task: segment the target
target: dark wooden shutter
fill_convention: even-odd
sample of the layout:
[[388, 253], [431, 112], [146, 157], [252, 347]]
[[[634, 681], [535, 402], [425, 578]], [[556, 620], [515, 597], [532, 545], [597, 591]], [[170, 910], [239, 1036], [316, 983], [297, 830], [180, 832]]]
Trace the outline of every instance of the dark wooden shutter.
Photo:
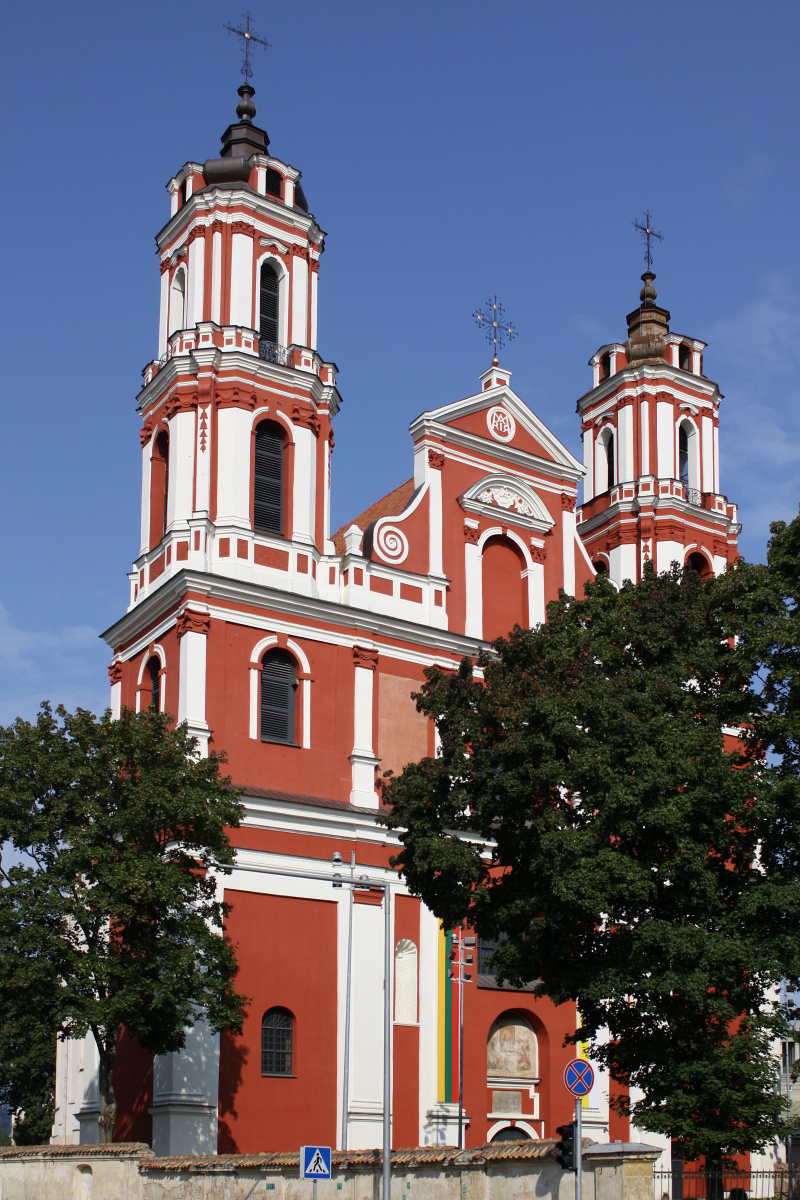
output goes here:
[[279, 433], [273, 429], [265, 422], [257, 426], [256, 435], [254, 475], [254, 529], [282, 535], [283, 483], [283, 440]]
[[264, 262], [261, 267], [260, 280], [260, 320], [259, 333], [261, 338], [274, 343], [278, 343], [278, 276], [273, 266], [268, 262]]
[[266, 653], [262, 660], [260, 713], [261, 719], [261, 739], [290, 743], [294, 743], [294, 718], [296, 675], [293, 663], [286, 655], [272, 651]]
[[156, 712], [160, 712], [160, 679], [159, 672], [160, 664], [158, 660], [152, 659], [150, 663], [151, 683], [151, 706]]
[[291, 1014], [287, 1010], [275, 1008], [268, 1011], [262, 1019], [262, 1074], [292, 1074], [292, 1048], [293, 1022]]
[[265, 190], [266, 194], [274, 196], [278, 198], [282, 198], [282, 186], [283, 178], [281, 174], [273, 168], [268, 168], [266, 172], [265, 183]]
[[614, 460], [614, 436], [610, 435], [606, 444], [607, 469], [608, 487], [609, 489], [615, 485]]

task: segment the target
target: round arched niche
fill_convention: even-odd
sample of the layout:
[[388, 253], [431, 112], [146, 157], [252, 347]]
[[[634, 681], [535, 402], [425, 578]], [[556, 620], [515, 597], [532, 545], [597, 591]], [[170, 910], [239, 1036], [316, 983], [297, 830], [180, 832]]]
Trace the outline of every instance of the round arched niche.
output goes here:
[[500, 1015], [491, 1026], [487, 1043], [487, 1075], [492, 1078], [533, 1079], [538, 1077], [537, 1044], [536, 1036], [529, 1021], [522, 1013], [510, 1011]]

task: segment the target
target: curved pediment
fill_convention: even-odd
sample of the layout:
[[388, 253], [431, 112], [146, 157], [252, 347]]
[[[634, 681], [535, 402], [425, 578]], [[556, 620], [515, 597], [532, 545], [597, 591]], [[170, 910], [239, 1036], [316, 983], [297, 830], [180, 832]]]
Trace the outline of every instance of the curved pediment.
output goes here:
[[504, 509], [512, 523], [544, 533], [553, 527], [554, 521], [542, 500], [530, 486], [520, 480], [501, 473], [493, 473], [484, 477], [457, 498], [464, 511], [482, 515], [495, 519]]

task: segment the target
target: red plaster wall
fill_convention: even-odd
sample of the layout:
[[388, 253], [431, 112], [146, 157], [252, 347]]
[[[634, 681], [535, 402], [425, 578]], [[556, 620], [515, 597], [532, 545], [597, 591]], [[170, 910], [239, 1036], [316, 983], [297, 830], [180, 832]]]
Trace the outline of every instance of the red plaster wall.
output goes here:
[[516, 623], [524, 627], [528, 624], [527, 580], [522, 578], [521, 573], [525, 568], [525, 562], [519, 550], [510, 540], [502, 538], [491, 538], [485, 544], [482, 551], [483, 599], [483, 637], [488, 640], [507, 635]]

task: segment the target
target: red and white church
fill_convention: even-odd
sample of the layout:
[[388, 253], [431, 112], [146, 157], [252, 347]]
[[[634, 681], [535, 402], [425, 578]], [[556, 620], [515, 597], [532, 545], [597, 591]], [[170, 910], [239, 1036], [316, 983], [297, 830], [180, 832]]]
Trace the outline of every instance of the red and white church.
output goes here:
[[[392, 995], [392, 1145], [456, 1144], [458, 1114], [458, 991], [447, 970], [452, 936], [389, 869], [396, 837], [377, 823], [379, 775], [436, 751], [435, 731], [410, 699], [430, 665], [451, 669], [515, 625], [541, 622], [560, 589], [578, 596], [597, 570], [636, 581], [649, 560], [660, 570], [688, 560], [702, 572], [719, 572], [736, 557], [737, 513], [721, 491], [718, 440], [720, 391], [703, 373], [703, 342], [672, 333], [648, 271], [624, 341], [606, 344], [591, 358], [592, 386], [579, 400], [584, 462], [575, 459], [511, 387], [510, 373], [494, 361], [470, 396], [423, 411], [411, 424], [410, 478], [337, 532], [329, 530], [333, 425], [341, 402], [334, 364], [318, 354], [317, 299], [325, 235], [308, 209], [297, 169], [272, 156], [246, 83], [219, 157], [185, 164], [169, 182], [170, 217], [157, 237], [161, 273], [159, 346], [140, 393], [142, 460], [141, 533], [126, 612], [108, 631], [112, 712], [153, 704], [187, 722], [202, 751], [224, 750], [246, 809], [233, 873], [220, 881], [240, 966], [236, 988], [250, 997], [242, 1037], [214, 1036], [201, 1020], [189, 1034], [185, 1051], [153, 1060], [128, 1040], [119, 1048], [117, 1139], [149, 1142], [158, 1154], [295, 1149], [310, 1141], [358, 1149], [381, 1145], [384, 983]], [[576, 1010], [496, 983], [482, 943], [464, 993], [464, 1143], [549, 1137], [572, 1113], [562, 1079]], [[59, 1046], [54, 1143], [98, 1141], [97, 1062], [91, 1035]], [[384, 893], [377, 887], [354, 891], [350, 1004], [346, 1010], [350, 889], [333, 887], [334, 854], [374, 881], [392, 881], [392, 976], [384, 982]], [[609, 1110], [609, 1082], [601, 1072], [584, 1108], [584, 1132], [599, 1141], [630, 1138], [628, 1123]], [[349, 1056], [347, 1112], [342, 1112], [346, 1043]]]

